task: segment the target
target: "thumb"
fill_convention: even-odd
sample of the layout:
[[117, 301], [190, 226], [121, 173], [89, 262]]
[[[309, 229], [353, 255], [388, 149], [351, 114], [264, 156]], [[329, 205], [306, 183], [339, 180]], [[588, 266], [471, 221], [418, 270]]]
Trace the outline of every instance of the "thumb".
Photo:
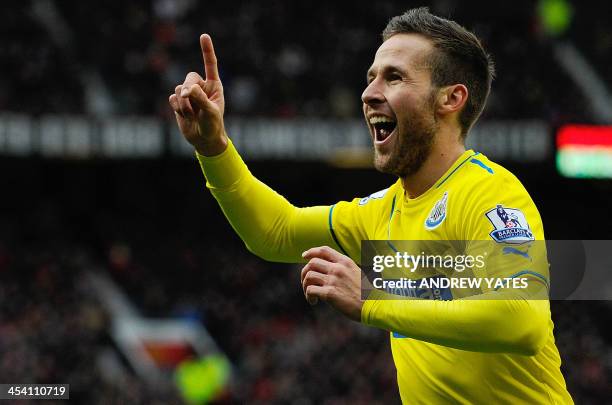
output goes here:
[[193, 84], [188, 90], [188, 95], [190, 100], [195, 104], [202, 110], [210, 112], [215, 110], [212, 102], [208, 98], [206, 94], [203, 90], [199, 84]]

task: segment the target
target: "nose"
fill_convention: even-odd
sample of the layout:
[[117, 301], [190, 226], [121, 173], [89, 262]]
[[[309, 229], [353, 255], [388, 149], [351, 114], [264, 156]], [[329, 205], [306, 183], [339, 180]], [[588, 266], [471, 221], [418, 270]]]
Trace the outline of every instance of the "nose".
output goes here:
[[378, 80], [376, 79], [369, 83], [362, 94], [361, 98], [363, 103], [368, 105], [372, 105], [382, 103], [384, 100], [384, 96], [382, 92], [379, 87]]

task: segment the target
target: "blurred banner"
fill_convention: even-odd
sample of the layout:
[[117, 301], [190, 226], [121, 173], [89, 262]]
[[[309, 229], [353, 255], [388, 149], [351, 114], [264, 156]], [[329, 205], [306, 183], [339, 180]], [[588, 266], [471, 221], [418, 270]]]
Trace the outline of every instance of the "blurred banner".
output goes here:
[[[50, 158], [86, 159], [91, 158], [155, 158], [163, 156], [191, 156], [194, 150], [181, 136], [174, 122], [150, 117], [113, 117], [99, 119], [83, 116], [45, 115], [38, 117], [9, 113], [0, 113], [0, 156], [28, 156], [37, 155]], [[228, 117], [226, 121], [228, 133], [246, 159], [341, 160], [350, 155], [367, 162], [371, 161], [371, 141], [364, 123], [358, 119], [343, 120], [321, 119], [272, 119]], [[552, 147], [550, 128], [544, 121], [530, 120], [515, 120], [511, 121], [486, 121], [477, 125], [468, 136], [467, 146], [483, 153], [494, 159], [524, 162], [529, 161], [535, 162], [545, 160], [550, 156]]]
[[578, 125], [565, 125], [558, 130], [557, 135], [557, 150], [556, 161], [558, 170], [564, 177], [579, 178], [612, 178], [612, 126]]

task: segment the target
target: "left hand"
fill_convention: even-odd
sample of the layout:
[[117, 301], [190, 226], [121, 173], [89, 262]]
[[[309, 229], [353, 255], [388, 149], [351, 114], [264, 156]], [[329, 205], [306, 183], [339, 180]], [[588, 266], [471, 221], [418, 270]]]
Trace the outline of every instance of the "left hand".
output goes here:
[[361, 322], [361, 311], [363, 305], [361, 287], [362, 275], [361, 270], [352, 259], [327, 246], [310, 248], [302, 254], [308, 262], [301, 271], [302, 286], [307, 300], [313, 306], [320, 299], [328, 303], [337, 310], [349, 318], [357, 322]]

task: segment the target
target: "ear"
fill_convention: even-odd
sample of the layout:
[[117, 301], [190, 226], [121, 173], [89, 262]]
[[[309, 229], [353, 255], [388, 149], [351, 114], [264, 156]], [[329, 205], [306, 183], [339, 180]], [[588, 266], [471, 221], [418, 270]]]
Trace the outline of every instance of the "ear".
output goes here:
[[467, 87], [462, 84], [453, 84], [455, 85], [446, 86], [440, 89], [438, 95], [436, 108], [438, 113], [444, 115], [461, 111], [465, 105], [469, 96]]

